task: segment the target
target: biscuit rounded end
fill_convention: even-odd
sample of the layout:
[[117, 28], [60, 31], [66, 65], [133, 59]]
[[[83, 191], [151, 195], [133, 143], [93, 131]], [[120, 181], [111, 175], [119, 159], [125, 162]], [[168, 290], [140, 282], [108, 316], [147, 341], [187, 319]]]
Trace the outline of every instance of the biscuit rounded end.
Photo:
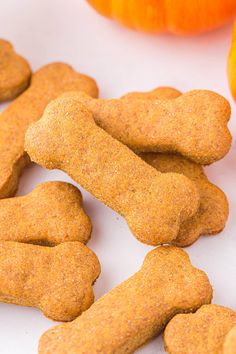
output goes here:
[[[8, 42], [4, 40], [0, 40], [0, 44], [1, 48], [0, 59], [2, 66], [0, 78], [0, 102], [1, 102], [13, 99], [23, 92], [29, 85], [31, 77], [31, 69], [29, 64], [26, 59], [19, 55], [15, 52], [13, 46]], [[2, 57], [1, 56], [3, 52]]]

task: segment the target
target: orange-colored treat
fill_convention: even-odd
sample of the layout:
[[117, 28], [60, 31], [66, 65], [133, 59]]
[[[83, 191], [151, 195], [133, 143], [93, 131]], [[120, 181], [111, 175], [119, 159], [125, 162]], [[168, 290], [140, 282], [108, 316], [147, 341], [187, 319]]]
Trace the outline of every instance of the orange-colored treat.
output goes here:
[[52, 248], [43, 246], [32, 245], [15, 242], [3, 242], [0, 242], [0, 301], [23, 306], [30, 306], [39, 308], [48, 317], [57, 321], [71, 321], [92, 305], [94, 298], [92, 285], [100, 273], [100, 264], [95, 254], [88, 248], [80, 242], [67, 242]]
[[153, 99], [155, 100], [135, 98], [127, 99], [112, 99], [108, 100], [94, 99], [83, 93], [78, 93], [78, 99], [92, 112], [94, 119], [97, 124], [111, 135], [135, 151], [148, 152], [176, 152], [198, 163], [205, 165], [210, 164], [224, 157], [230, 149], [232, 139], [227, 126], [231, 111], [230, 106], [227, 100], [214, 92], [201, 90], [195, 90], [181, 95], [175, 99]]
[[24, 139], [25, 133], [30, 124], [38, 120], [41, 116], [45, 107], [50, 101], [66, 91], [75, 90], [81, 90], [95, 97], [97, 96], [98, 90], [94, 80], [73, 70], [69, 65], [61, 63], [54, 63], [45, 66], [33, 75], [30, 87], [20, 96], [10, 104], [0, 116], [0, 154], [1, 158], [0, 163], [0, 198], [5, 198], [14, 195], [17, 189], [19, 177], [23, 169], [29, 162], [29, 157], [24, 151]]
[[90, 309], [85, 312], [78, 318], [71, 323], [54, 327], [45, 333], [40, 339], [39, 354], [63, 354], [67, 353], [74, 354], [82, 354], [115, 353], [119, 354], [132, 353], [139, 347], [155, 336], [159, 334], [169, 320], [177, 313], [194, 311], [202, 305], [211, 301], [212, 289], [208, 279], [205, 273], [191, 265], [188, 255], [181, 249], [166, 246], [158, 248], [148, 253], [140, 271], [112, 290], [93, 304]]
[[227, 340], [231, 341], [230, 336], [226, 341], [226, 336], [235, 324], [236, 322], [236, 312], [225, 307], [214, 305], [204, 305], [194, 314], [181, 314], [176, 316], [170, 321], [165, 330], [164, 336], [165, 346], [167, 353], [172, 354], [229, 354], [236, 352], [225, 352], [224, 349], [227, 350]]
[[122, 96], [121, 98], [124, 99], [143, 99], [147, 100], [160, 99], [173, 99], [179, 97], [182, 93], [178, 90], [174, 88], [170, 87], [158, 87], [150, 91], [144, 92], [134, 92], [128, 93]]
[[82, 105], [76, 93], [71, 93], [57, 99], [48, 105], [41, 120], [32, 125], [27, 131], [25, 147], [32, 160], [49, 169], [54, 169], [58, 168], [65, 171], [76, 181], [105, 204], [124, 216], [133, 234], [142, 242], [154, 245], [169, 242], [176, 238], [181, 224], [195, 213], [199, 205], [199, 195], [196, 186], [187, 177], [176, 174], [162, 174], [147, 164], [128, 148], [116, 140], [95, 124], [92, 114]]
[[172, 244], [182, 247], [191, 245], [193, 243], [202, 235], [206, 235], [215, 234], [221, 231], [224, 227], [228, 217], [229, 209], [227, 199], [223, 191], [213, 184], [209, 182], [203, 170], [202, 166], [184, 158], [181, 155], [154, 153], [145, 153], [138, 155], [141, 157], [149, 164], [160, 172], [165, 173], [173, 172], [182, 174], [189, 178], [196, 183], [200, 193], [200, 206], [197, 213], [191, 218], [182, 223], [177, 238], [172, 241]]
[[0, 102], [8, 100], [13, 99], [25, 90], [28, 86], [30, 82], [31, 74], [31, 69], [27, 61], [22, 57], [15, 52], [13, 47], [10, 42], [0, 38]]
[[223, 346], [223, 353], [221, 354], [235, 354], [236, 352], [236, 322], [235, 320], [235, 325], [229, 332], [226, 336], [225, 339]]
[[82, 208], [82, 196], [80, 192], [77, 188], [70, 184], [62, 182], [47, 182], [39, 185], [29, 194], [25, 196], [0, 200], [0, 241], [14, 241], [28, 243], [48, 245], [55, 245], [63, 242], [74, 241], [79, 241], [86, 244], [91, 234], [91, 224], [90, 220]]

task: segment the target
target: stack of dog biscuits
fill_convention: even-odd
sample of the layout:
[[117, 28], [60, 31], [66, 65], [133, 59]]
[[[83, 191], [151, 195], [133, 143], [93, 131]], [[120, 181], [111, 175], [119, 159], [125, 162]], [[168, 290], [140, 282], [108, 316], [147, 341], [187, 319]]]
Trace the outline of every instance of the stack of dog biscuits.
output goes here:
[[[227, 154], [231, 145], [231, 136], [227, 126], [230, 116], [230, 107], [226, 99], [214, 92], [203, 90], [196, 90], [183, 94], [172, 87], [160, 87], [148, 92], [135, 92], [126, 94], [119, 99], [98, 99], [98, 89], [95, 81], [64, 63], [53, 63], [45, 66], [32, 75], [28, 62], [16, 53], [12, 45], [5, 40], [0, 41], [0, 101], [14, 99], [1, 114], [0, 125], [0, 301], [23, 306], [32, 306], [40, 309], [48, 317], [56, 321], [69, 322], [52, 328], [43, 335], [39, 343], [39, 354], [118, 354], [131, 353], [164, 330], [165, 347], [168, 353], [191, 354], [235, 354], [235, 311], [210, 304], [212, 299], [212, 287], [206, 274], [192, 265], [187, 253], [179, 248], [191, 245], [203, 235], [218, 234], [225, 226], [229, 211], [227, 199], [223, 191], [209, 181], [204, 171], [204, 166], [219, 160]], [[92, 231], [92, 223], [83, 208], [83, 199], [79, 190], [69, 183], [53, 181], [41, 184], [26, 196], [15, 197], [22, 170], [32, 161], [47, 169], [60, 169], [99, 200], [124, 217], [133, 235], [141, 242], [158, 247], [148, 253], [140, 270], [94, 303], [94, 298], [92, 286], [100, 274], [100, 263], [95, 253], [86, 246]], [[202, 333], [206, 325], [210, 330]]]

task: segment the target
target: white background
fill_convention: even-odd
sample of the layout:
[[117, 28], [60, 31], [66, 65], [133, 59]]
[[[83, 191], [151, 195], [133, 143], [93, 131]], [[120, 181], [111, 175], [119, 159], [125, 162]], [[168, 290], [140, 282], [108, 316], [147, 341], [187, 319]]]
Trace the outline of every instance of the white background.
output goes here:
[[[150, 36], [128, 30], [96, 14], [88, 5], [85, 0], [42, 0], [38, 1], [26, 0], [0, 0], [0, 36], [13, 42], [17, 50], [29, 60], [34, 70], [51, 61], [64, 61], [74, 66], [77, 70], [93, 76], [99, 84], [101, 97], [117, 97], [131, 90], [148, 90], [161, 85], [171, 85], [183, 91], [200, 88], [214, 90], [229, 99], [233, 108], [230, 128], [235, 137], [236, 132], [235, 113], [235, 105], [231, 99], [226, 76], [226, 59], [230, 44], [232, 24], [211, 33], [194, 37], [176, 37], [169, 35]], [[236, 168], [236, 151], [235, 144], [229, 155], [223, 160], [207, 168], [209, 178], [223, 189], [227, 195], [230, 203], [230, 217], [225, 231], [219, 235], [202, 238], [192, 246], [186, 249], [193, 263], [207, 272], [214, 289], [214, 302], [231, 307], [236, 310], [236, 190], [235, 186]], [[94, 232], [88, 246], [94, 250], [101, 261], [102, 273], [94, 288], [97, 298], [137, 271], [140, 267], [145, 255], [152, 248], [138, 242], [131, 234], [123, 219], [82, 190], [85, 201], [85, 207], [92, 220]], [[0, 304], [0, 354], [30, 354], [37, 353], [37, 345], [39, 336], [54, 323], [43, 316], [41, 312], [35, 309]], [[25, 170], [20, 182], [19, 195], [30, 192], [38, 183], [49, 180], [70, 180], [64, 173], [56, 171], [48, 171], [36, 166], [32, 166]], [[161, 336], [141, 349], [138, 353], [163, 353]]]

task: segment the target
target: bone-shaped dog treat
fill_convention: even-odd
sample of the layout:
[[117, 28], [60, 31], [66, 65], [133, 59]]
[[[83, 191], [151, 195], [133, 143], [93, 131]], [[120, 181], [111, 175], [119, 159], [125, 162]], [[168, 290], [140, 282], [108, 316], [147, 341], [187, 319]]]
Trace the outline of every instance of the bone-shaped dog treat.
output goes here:
[[13, 46], [7, 41], [3, 39], [0, 39], [0, 102], [12, 99], [16, 97], [28, 87], [30, 80], [31, 74], [31, 70], [29, 65], [27, 61], [22, 57], [15, 52]]
[[144, 99], [146, 100], [151, 99], [149, 100], [158, 99], [173, 99], [179, 97], [182, 93], [174, 88], [170, 87], [158, 87], [150, 91], [144, 92], [133, 92], [126, 94], [121, 97], [123, 99]]
[[235, 354], [236, 352], [236, 322], [235, 320], [235, 325], [229, 332], [226, 336], [225, 339], [223, 346], [223, 354]]
[[55, 245], [63, 242], [72, 241], [79, 241], [86, 244], [91, 234], [91, 223], [88, 217], [85, 213], [82, 207], [82, 196], [80, 192], [77, 188], [70, 184], [62, 182], [48, 182], [42, 184], [37, 187], [29, 194], [25, 196], [0, 200], [0, 240], [49, 245]]
[[91, 95], [96, 97], [98, 93], [98, 89], [94, 80], [84, 75], [75, 72], [71, 67], [66, 64], [60, 63], [55, 63], [45, 66], [33, 75], [32, 81], [30, 87], [20, 96], [1, 114], [0, 123], [0, 198], [12, 196], [16, 191], [19, 177], [25, 165], [29, 164], [29, 158], [24, 151], [24, 138], [27, 127], [40, 118], [47, 104], [52, 100], [64, 92], [72, 90], [82, 90]]
[[111, 291], [93, 304], [91, 308], [70, 324], [57, 326], [45, 333], [41, 339], [39, 349], [39, 354], [48, 354], [55, 353], [59, 354], [106, 353], [131, 353], [154, 336], [158, 335], [168, 321], [177, 313], [194, 311], [202, 305], [211, 301], [212, 289], [205, 273], [193, 267], [190, 262], [188, 255], [180, 249], [174, 247], [162, 246], [148, 253], [140, 271]]
[[[201, 201], [199, 211], [191, 218], [182, 224], [178, 237], [171, 243], [180, 246], [187, 246], [193, 243], [201, 234], [215, 234], [223, 229], [228, 216], [228, 202], [223, 192], [218, 188], [209, 182], [206, 177], [201, 166], [184, 158], [179, 155], [154, 153], [144, 153], [139, 155], [148, 163], [161, 172], [174, 172], [184, 174], [195, 182], [199, 188], [201, 197]], [[181, 92], [169, 87], [159, 87], [152, 91], [148, 92], [140, 92], [127, 94], [122, 98], [132, 99], [130, 98], [149, 99], [171, 99], [181, 95]]]
[[31, 126], [26, 134], [26, 149], [32, 160], [47, 168], [58, 168], [63, 170], [101, 201], [125, 217], [130, 229], [139, 240], [146, 243], [155, 245], [168, 242], [176, 238], [181, 223], [195, 213], [199, 205], [198, 191], [194, 183], [184, 176], [175, 174], [162, 174], [151, 167], [120, 142], [116, 140], [96, 125], [91, 114], [79, 101], [76, 94], [71, 93], [71, 95], [63, 96], [50, 103], [45, 111], [42, 119]]
[[111, 135], [135, 151], [150, 152], [177, 152], [196, 162], [206, 165], [214, 162], [222, 158], [229, 151], [231, 143], [231, 136], [227, 126], [230, 115], [230, 106], [226, 99], [214, 92], [201, 90], [195, 90], [182, 95], [175, 99], [160, 100], [130, 99], [119, 99], [103, 100], [93, 99], [83, 93], [77, 94], [81, 101], [93, 114], [96, 123]]
[[164, 337], [166, 351], [170, 354], [223, 354], [223, 348], [226, 337], [228, 333], [236, 323], [236, 312], [233, 311], [225, 307], [214, 305], [204, 305], [194, 314], [181, 314], [176, 316], [170, 321], [165, 330]]
[[80, 242], [67, 242], [52, 248], [43, 246], [25, 244], [16, 242], [6, 242], [4, 241], [0, 243], [0, 301], [17, 305], [37, 307], [48, 317], [57, 321], [71, 321], [92, 305], [94, 299], [92, 285], [100, 274], [100, 264], [95, 254], [88, 248]]
[[169, 173], [171, 172], [183, 174], [195, 182], [200, 192], [200, 206], [198, 212], [191, 218], [182, 223], [179, 233], [176, 239], [172, 241], [172, 244], [183, 247], [188, 246], [193, 243], [202, 235], [216, 234], [223, 229], [227, 220], [229, 210], [226, 195], [218, 187], [208, 181], [201, 165], [192, 162], [179, 155], [155, 153], [143, 153], [139, 155], [149, 164], [162, 173]]

